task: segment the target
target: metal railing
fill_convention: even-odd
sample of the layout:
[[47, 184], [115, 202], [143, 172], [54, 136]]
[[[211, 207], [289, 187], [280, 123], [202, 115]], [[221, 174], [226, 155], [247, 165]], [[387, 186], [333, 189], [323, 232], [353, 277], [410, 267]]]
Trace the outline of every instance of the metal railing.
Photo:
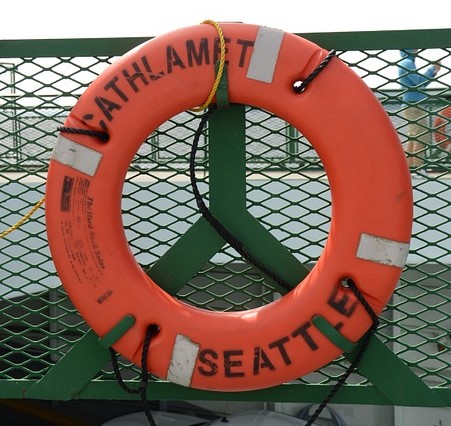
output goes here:
[[[401, 143], [407, 143], [409, 128], [397, 72], [399, 49], [419, 47], [419, 66], [424, 69], [436, 61], [441, 61], [441, 71], [424, 91], [427, 97], [418, 105], [426, 118], [417, 137], [422, 144], [420, 151], [409, 154], [420, 161], [412, 170], [415, 205], [415, 221], [408, 263], [391, 301], [384, 311], [377, 337], [443, 402], [424, 401], [424, 394], [401, 396], [388, 390], [396, 379], [387, 374], [378, 377], [356, 373], [333, 401], [351, 403], [413, 405], [451, 405], [450, 336], [450, 275], [451, 251], [450, 232], [451, 186], [448, 118], [443, 112], [450, 103], [451, 83], [451, 30], [308, 34], [301, 35], [327, 48], [336, 48], [341, 58], [364, 79], [384, 106], [399, 134]], [[43, 211], [39, 211], [32, 219], [0, 243], [0, 398], [133, 398], [118, 387], [107, 359], [94, 378], [82, 383], [78, 379], [90, 358], [80, 350], [71, 365], [63, 362], [65, 353], [82, 348], [88, 327], [71, 304], [56, 274], [47, 244]], [[145, 39], [129, 39], [1, 41], [0, 46], [0, 227], [6, 228], [17, 221], [44, 193], [47, 167], [59, 126], [88, 84], [117, 57]], [[310, 265], [315, 263], [326, 241], [331, 211], [329, 185], [320, 160], [308, 140], [289, 124], [265, 111], [246, 108], [247, 209], [301, 262]], [[131, 249], [140, 264], [150, 267], [170, 248], [199, 216], [189, 185], [188, 158], [192, 139], [200, 118], [186, 111], [167, 122], [148, 138], [134, 158], [123, 191], [123, 222]], [[176, 296], [196, 306], [219, 311], [247, 309], [267, 303], [277, 296], [269, 283], [226, 245], [184, 286]], [[319, 402], [349, 362], [343, 357], [328, 366], [293, 383], [257, 392], [218, 394], [183, 388], [160, 380], [151, 383], [150, 397], [157, 399], [234, 399]], [[205, 171], [201, 183], [206, 190], [208, 181], [208, 140], [206, 136], [200, 145], [198, 162]], [[138, 381], [139, 370], [122, 358], [120, 365], [128, 382]], [[70, 375], [60, 380], [61, 369], [68, 369]], [[435, 125], [440, 116], [446, 124]], [[384, 368], [373, 366], [379, 372]]]

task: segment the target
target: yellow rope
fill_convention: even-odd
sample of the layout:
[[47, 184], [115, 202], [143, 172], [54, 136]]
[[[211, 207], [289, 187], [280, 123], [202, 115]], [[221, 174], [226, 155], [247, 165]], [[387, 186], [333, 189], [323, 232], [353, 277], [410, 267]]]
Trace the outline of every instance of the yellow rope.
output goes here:
[[[196, 112], [200, 112], [206, 109], [210, 104], [212, 100], [215, 95], [221, 79], [223, 73], [225, 62], [225, 41], [222, 29], [215, 21], [211, 20], [204, 20], [201, 24], [208, 24], [214, 26], [218, 33], [220, 42], [220, 57], [219, 66], [215, 81], [208, 97], [204, 104], [200, 106], [192, 108], [191, 111]], [[21, 226], [38, 210], [45, 201], [45, 195], [36, 204], [27, 214], [16, 223], [6, 230], [0, 234], [0, 239], [2, 239]]]
[[38, 210], [45, 201], [45, 196], [43, 196], [28, 213], [21, 218], [18, 222], [11, 226], [11, 227], [0, 234], [0, 239], [2, 239], [12, 232], [20, 227], [24, 223], [34, 214], [36, 210]]
[[215, 95], [221, 79], [223, 73], [225, 62], [225, 41], [222, 29], [215, 21], [211, 20], [204, 20], [201, 24], [208, 24], [214, 26], [218, 33], [220, 42], [220, 57], [219, 66], [215, 81], [209, 95], [207, 99], [203, 105], [192, 108], [191, 111], [196, 112], [201, 112], [205, 110], [210, 104], [212, 100]]

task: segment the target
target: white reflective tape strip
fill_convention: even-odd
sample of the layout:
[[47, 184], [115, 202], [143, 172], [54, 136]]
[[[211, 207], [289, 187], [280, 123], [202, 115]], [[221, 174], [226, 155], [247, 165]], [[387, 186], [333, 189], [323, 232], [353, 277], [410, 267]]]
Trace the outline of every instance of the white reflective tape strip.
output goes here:
[[362, 232], [357, 250], [356, 257], [362, 259], [381, 264], [390, 266], [394, 266], [399, 268], [403, 268], [407, 260], [409, 248], [409, 244], [391, 240], [363, 233]]
[[171, 359], [167, 375], [167, 380], [184, 386], [190, 386], [199, 350], [199, 345], [191, 341], [189, 337], [177, 334], [172, 353]]
[[247, 74], [247, 78], [256, 80], [268, 83], [272, 83], [273, 78], [282, 41], [284, 34], [285, 33], [281, 30], [265, 27], [260, 27], [258, 31], [253, 49]]
[[52, 154], [52, 159], [90, 176], [94, 176], [97, 170], [99, 164], [102, 158], [103, 154], [90, 148], [88, 148], [71, 140], [59, 135], [58, 139]]

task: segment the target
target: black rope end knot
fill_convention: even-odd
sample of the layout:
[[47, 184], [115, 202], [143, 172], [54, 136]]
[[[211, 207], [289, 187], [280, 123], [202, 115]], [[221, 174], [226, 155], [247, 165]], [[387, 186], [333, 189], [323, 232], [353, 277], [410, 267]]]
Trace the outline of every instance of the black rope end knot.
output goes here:
[[304, 92], [313, 80], [319, 75], [321, 71], [323, 71], [330, 62], [333, 57], [336, 56], [336, 50], [332, 49], [317, 67], [311, 72], [307, 78], [302, 81], [297, 81], [293, 83], [293, 90], [296, 94], [300, 94]]

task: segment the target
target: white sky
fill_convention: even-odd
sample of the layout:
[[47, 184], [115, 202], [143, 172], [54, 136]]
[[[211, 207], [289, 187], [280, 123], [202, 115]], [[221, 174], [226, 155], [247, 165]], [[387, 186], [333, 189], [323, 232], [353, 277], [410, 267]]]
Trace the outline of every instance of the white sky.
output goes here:
[[237, 21], [275, 27], [285, 31], [302, 33], [318, 32], [411, 29], [451, 28], [451, 0], [436, 0], [428, 2], [423, 0], [249, 0], [133, 0], [126, 1], [108, 0], [75, 0], [70, 2], [62, 0], [8, 0], [2, 2], [0, 13], [0, 39], [59, 38], [154, 36], [179, 28], [197, 24], [206, 19], [221, 21]]

